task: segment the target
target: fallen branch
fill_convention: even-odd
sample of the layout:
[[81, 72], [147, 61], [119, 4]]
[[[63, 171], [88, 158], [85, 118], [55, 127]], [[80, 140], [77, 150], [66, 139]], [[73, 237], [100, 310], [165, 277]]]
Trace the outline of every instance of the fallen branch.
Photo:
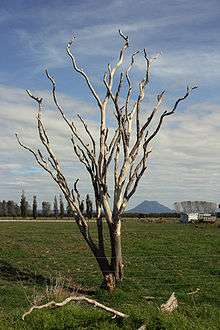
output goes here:
[[24, 320], [27, 315], [31, 314], [34, 309], [40, 309], [52, 307], [61, 307], [67, 304], [72, 301], [82, 301], [87, 302], [87, 303], [104, 310], [114, 315], [113, 316], [113, 317], [120, 316], [118, 317], [126, 318], [129, 316], [123, 313], [106, 306], [94, 300], [88, 298], [84, 296], [70, 296], [63, 301], [58, 303], [54, 301], [51, 301], [43, 305], [36, 306], [32, 306], [29, 310], [22, 315], [22, 320]]
[[173, 292], [169, 299], [168, 298], [167, 302], [161, 305], [160, 308], [162, 312], [166, 312], [170, 313], [171, 312], [178, 307], [178, 302], [175, 296], [175, 293]]
[[198, 287], [196, 290], [191, 292], [187, 293], [189, 295], [193, 295], [199, 292], [200, 290]]
[[152, 296], [145, 296], [143, 297], [147, 300], [153, 300], [157, 298], [153, 296]]
[[145, 324], [142, 325], [142, 326], [137, 329], [139, 330], [146, 330], [147, 329]]

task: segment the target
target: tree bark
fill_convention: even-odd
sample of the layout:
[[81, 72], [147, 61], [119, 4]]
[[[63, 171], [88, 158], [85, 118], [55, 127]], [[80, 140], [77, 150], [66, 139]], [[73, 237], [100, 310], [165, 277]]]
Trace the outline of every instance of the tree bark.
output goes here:
[[114, 272], [115, 281], [118, 282], [122, 281], [123, 275], [123, 262], [122, 255], [121, 236], [121, 220], [117, 219], [116, 219], [110, 227], [110, 231], [111, 249], [111, 267], [113, 274]]
[[111, 270], [107, 273], [103, 274], [103, 280], [100, 287], [103, 289], [104, 289], [111, 293], [112, 292], [114, 291], [116, 287], [116, 283], [114, 273], [111, 272]]
[[116, 284], [114, 271], [113, 273], [111, 267], [111, 266], [106, 256], [101, 251], [96, 257], [96, 259], [97, 261], [103, 276], [103, 279], [100, 287], [110, 292], [113, 292], [115, 288]]
[[121, 282], [123, 277], [123, 261], [122, 257], [121, 234], [121, 221], [117, 218], [118, 219], [113, 219], [113, 223], [109, 224], [109, 231], [111, 247], [111, 261], [109, 265], [108, 261], [104, 254], [103, 257], [97, 259], [98, 262], [103, 275], [103, 281], [101, 285], [101, 287], [109, 291], [110, 292], [114, 291], [115, 288], [117, 283]]

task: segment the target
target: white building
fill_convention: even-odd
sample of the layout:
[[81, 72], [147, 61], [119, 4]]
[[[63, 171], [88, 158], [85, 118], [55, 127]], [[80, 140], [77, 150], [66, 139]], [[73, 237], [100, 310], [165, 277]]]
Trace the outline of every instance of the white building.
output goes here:
[[178, 202], [174, 203], [175, 208], [178, 213], [180, 213], [180, 222], [183, 223], [196, 223], [201, 222], [206, 223], [204, 222], [212, 223], [216, 221], [216, 211], [217, 207], [216, 203], [203, 201], [185, 201], [181, 202]]

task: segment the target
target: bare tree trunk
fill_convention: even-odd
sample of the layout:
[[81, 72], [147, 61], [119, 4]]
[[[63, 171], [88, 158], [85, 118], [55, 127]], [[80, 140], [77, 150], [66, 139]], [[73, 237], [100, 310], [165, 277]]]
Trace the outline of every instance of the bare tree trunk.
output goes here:
[[103, 279], [101, 284], [101, 288], [105, 289], [110, 292], [114, 291], [116, 284], [114, 271], [113, 273], [112, 268], [108, 261], [107, 257], [101, 253], [96, 258], [97, 261], [103, 276]]
[[108, 292], [112, 292], [114, 291], [116, 287], [116, 283], [114, 274], [111, 270], [107, 273], [103, 274], [103, 280], [101, 284], [101, 288], [107, 290]]
[[[115, 218], [112, 223], [108, 224], [110, 238], [111, 248], [111, 258], [110, 265], [104, 253], [99, 262], [98, 262], [103, 275], [103, 281], [101, 285], [101, 287], [111, 292], [115, 289], [117, 283], [121, 281], [123, 277], [123, 265], [122, 258], [121, 235], [121, 222], [117, 216], [117, 220], [115, 216]], [[100, 251], [101, 255], [104, 251]]]
[[113, 274], [114, 272], [115, 281], [118, 282], [122, 281], [123, 275], [123, 264], [122, 255], [121, 236], [121, 220], [117, 218], [118, 219], [114, 219], [113, 224], [109, 227], [110, 231], [111, 249], [111, 267]]
[[103, 234], [103, 224], [102, 211], [101, 206], [96, 196], [96, 205], [97, 215], [96, 213], [97, 219], [97, 225], [98, 241], [98, 246], [100, 251], [104, 251], [102, 252], [105, 253], [104, 239]]
[[98, 264], [100, 270], [102, 274], [103, 278], [101, 285], [101, 288], [105, 289], [110, 292], [114, 291], [116, 284], [115, 275], [113, 271], [112, 272], [112, 267], [107, 258], [104, 250], [102, 245], [101, 243], [101, 247], [97, 248], [91, 244], [87, 236], [86, 238], [84, 234], [84, 237], [86, 241], [88, 246], [91, 250], [93, 253], [94, 257], [95, 257]]
[[102, 211], [101, 206], [98, 200], [99, 199], [96, 199], [97, 219], [97, 223], [98, 243], [98, 249], [96, 259], [97, 261], [103, 276], [103, 279], [101, 284], [101, 288], [103, 288], [110, 292], [112, 292], [115, 288], [115, 280], [114, 273], [112, 273], [111, 265], [110, 265], [105, 253], [105, 248], [103, 232], [103, 224]]

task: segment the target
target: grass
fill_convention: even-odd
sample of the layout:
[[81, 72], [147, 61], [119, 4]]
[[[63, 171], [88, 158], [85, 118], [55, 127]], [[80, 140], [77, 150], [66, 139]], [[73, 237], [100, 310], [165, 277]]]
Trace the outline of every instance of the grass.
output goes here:
[[[123, 282], [113, 294], [109, 294], [98, 288], [101, 281], [100, 275], [95, 261], [80, 236], [74, 223], [18, 223], [0, 222], [0, 329], [97, 329], [136, 329], [143, 323], [147, 325], [147, 329], [219, 329], [220, 321], [220, 263], [219, 259], [220, 241], [220, 227], [213, 225], [209, 225], [198, 227], [191, 225], [146, 223], [142, 220], [124, 220], [123, 227], [123, 244], [125, 268], [125, 277]], [[92, 297], [103, 303], [130, 315], [127, 320], [112, 320], [110, 315], [93, 307], [73, 303], [60, 309], [35, 311], [22, 322], [21, 316], [30, 306], [34, 301], [40, 303], [55, 297], [58, 302], [70, 294], [65, 288], [76, 285], [82, 288], [94, 290]], [[159, 311], [158, 306], [167, 300], [174, 290], [180, 305], [171, 315], [165, 315]], [[200, 289], [199, 293], [189, 297], [188, 292], [196, 290]], [[146, 296], [155, 296], [154, 300], [148, 301]], [[91, 229], [95, 228], [95, 224], [91, 223]]]

